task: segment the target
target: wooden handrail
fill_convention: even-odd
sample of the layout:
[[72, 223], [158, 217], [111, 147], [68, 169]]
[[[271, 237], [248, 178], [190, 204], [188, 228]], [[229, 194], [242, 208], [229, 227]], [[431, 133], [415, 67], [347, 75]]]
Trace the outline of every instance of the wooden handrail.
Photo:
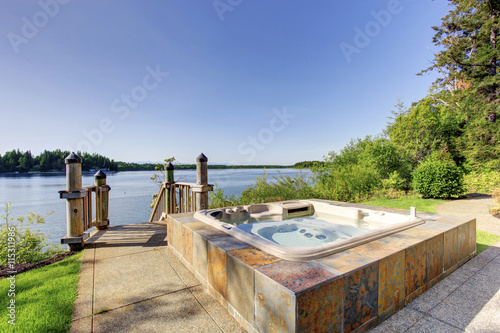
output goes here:
[[149, 222], [160, 221], [165, 220], [167, 212], [165, 210], [165, 192], [170, 190], [170, 197], [172, 201], [169, 204], [171, 213], [178, 213], [193, 212], [197, 210], [196, 203], [196, 197], [197, 193], [205, 193], [213, 190], [213, 185], [209, 184], [205, 185], [195, 184], [197, 183], [177, 182], [171, 183], [167, 182], [163, 182], [159, 190], [149, 218]]
[[[155, 202], [150, 215], [149, 222], [157, 221], [161, 221], [161, 216], [164, 210], [164, 202], [163, 198], [166, 186], [166, 185], [165, 181], [160, 187], [159, 191], [155, 200]], [[161, 208], [160, 218], [159, 219], [157, 215], [158, 207], [160, 203], [163, 203], [163, 208]]]
[[[81, 159], [76, 153], [72, 153], [65, 158], [66, 170], [66, 189], [59, 191], [60, 199], [67, 199], [67, 228], [68, 234], [60, 240], [62, 244], [68, 244], [71, 250], [82, 250], [85, 239], [90, 236], [86, 231], [94, 226], [101, 230], [107, 228], [109, 224], [108, 213], [109, 192], [111, 188], [106, 183], [106, 175], [101, 170], [94, 175], [95, 185], [82, 186], [82, 180]], [[95, 192], [95, 219], [93, 219], [93, 211], [94, 203], [92, 193]]]

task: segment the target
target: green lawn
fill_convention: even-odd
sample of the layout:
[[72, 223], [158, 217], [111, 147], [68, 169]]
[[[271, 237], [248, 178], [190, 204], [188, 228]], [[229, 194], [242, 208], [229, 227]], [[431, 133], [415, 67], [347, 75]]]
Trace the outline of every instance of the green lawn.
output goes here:
[[[445, 202], [445, 200], [429, 199], [424, 199], [416, 197], [407, 197], [409, 198], [393, 199], [382, 199], [363, 202], [363, 204], [391, 208], [396, 208], [409, 210], [412, 206], [417, 208], [417, 212], [420, 211], [432, 213], [436, 213], [436, 207]], [[500, 236], [477, 230], [476, 231], [477, 254], [482, 252], [495, 243], [500, 240]]]
[[476, 234], [477, 254], [478, 254], [482, 252], [488, 248], [490, 246], [499, 241], [500, 241], [500, 236], [499, 236], [485, 232], [478, 230], [476, 230]]
[[417, 197], [406, 197], [408, 198], [392, 199], [380, 199], [363, 202], [362, 204], [384, 207], [391, 208], [404, 209], [408, 210], [412, 207], [416, 207], [417, 211], [420, 211], [432, 213], [436, 213], [436, 207], [448, 201], [444, 200], [432, 199], [424, 199]]
[[[8, 279], [0, 279], [0, 292], [2, 303], [0, 310], [0, 332], [69, 332], [71, 325], [72, 314], [74, 309], [74, 303], [77, 293], [77, 288], [83, 251], [56, 263], [15, 276], [15, 297], [8, 297], [11, 283]], [[15, 299], [15, 326], [9, 323], [8, 311], [7, 307], [11, 299]]]

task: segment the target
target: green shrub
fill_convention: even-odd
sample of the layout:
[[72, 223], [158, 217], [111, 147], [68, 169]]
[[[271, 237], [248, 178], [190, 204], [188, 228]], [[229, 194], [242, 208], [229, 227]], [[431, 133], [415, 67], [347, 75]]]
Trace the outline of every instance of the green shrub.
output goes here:
[[211, 209], [218, 208], [236, 206], [239, 204], [237, 199], [233, 194], [229, 196], [230, 197], [225, 196], [223, 190], [217, 185], [219, 184], [214, 184], [214, 188], [212, 192], [209, 192], [209, 206]]
[[306, 174], [300, 173], [296, 173], [295, 177], [285, 176], [279, 174], [279, 176], [273, 176], [274, 181], [269, 181], [265, 172], [262, 177], [256, 177], [256, 184], [250, 186], [246, 189], [242, 191], [241, 196], [237, 197], [233, 195], [229, 196], [225, 196], [223, 190], [216, 185], [213, 192], [209, 193], [210, 208], [216, 208], [270, 202], [299, 199], [306, 199], [315, 197], [315, 193]]
[[471, 172], [465, 176], [465, 182], [467, 189], [468, 193], [492, 193], [492, 190], [500, 187], [500, 171], [496, 170], [492, 170], [488, 171], [475, 171]]
[[356, 164], [348, 164], [343, 166], [338, 165], [334, 168], [316, 170], [316, 188], [319, 195], [325, 199], [350, 202], [358, 202], [366, 200], [372, 196], [377, 190], [381, 188], [381, 181], [378, 173], [374, 168]]
[[424, 198], [428, 198], [445, 199], [453, 197], [457, 197], [463, 194], [465, 190], [463, 172], [452, 160], [441, 158], [432, 155], [418, 166], [412, 174], [413, 180], [413, 185], [416, 192], [420, 194]]
[[0, 226], [0, 240], [2, 244], [0, 251], [0, 265], [37, 262], [43, 260], [48, 259], [57, 254], [62, 252], [60, 245], [56, 245], [49, 243], [45, 234], [40, 231], [32, 231], [30, 227], [32, 224], [45, 223], [45, 219], [49, 214], [42, 216], [30, 212], [27, 217], [20, 216], [15, 219], [10, 216], [10, 203], [6, 203], [6, 213], [1, 217], [6, 222]]
[[405, 184], [405, 180], [401, 177], [397, 171], [394, 171], [393, 173], [389, 175], [389, 178], [383, 179], [382, 180], [382, 185], [383, 189], [403, 190]]
[[281, 175], [278, 171], [279, 176], [273, 176], [274, 181], [268, 181], [266, 173], [264, 172], [263, 177], [256, 177], [256, 184], [248, 187], [247, 189], [243, 190], [238, 200], [240, 204], [245, 205], [259, 203], [271, 202], [288, 200], [313, 198], [315, 193], [306, 174], [302, 173], [296, 173], [295, 177], [285, 176]]
[[381, 180], [382, 187], [375, 192], [370, 200], [381, 199], [395, 199], [404, 198], [408, 196], [408, 194], [412, 192], [408, 190], [407, 180], [402, 178], [397, 171], [392, 172], [388, 178]]
[[495, 199], [496, 206], [492, 207], [490, 207], [490, 212], [492, 215], [496, 215], [500, 214], [500, 187], [496, 188], [491, 191], [493, 196]]

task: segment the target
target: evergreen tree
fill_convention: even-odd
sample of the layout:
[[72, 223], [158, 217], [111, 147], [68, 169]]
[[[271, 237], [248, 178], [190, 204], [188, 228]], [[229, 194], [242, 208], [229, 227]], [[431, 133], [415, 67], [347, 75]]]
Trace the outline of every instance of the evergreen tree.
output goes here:
[[461, 116], [464, 133], [458, 143], [469, 162], [473, 165], [480, 166], [498, 159], [500, 154], [500, 122], [496, 122], [496, 118], [499, 111], [500, 101], [500, 0], [451, 0], [450, 4], [453, 8], [442, 20], [441, 26], [432, 28], [436, 31], [433, 41], [435, 45], [440, 47], [441, 51], [436, 54], [433, 64], [421, 73], [436, 69], [442, 76], [434, 82], [439, 91], [436, 97]]
[[22, 172], [26, 172], [30, 171], [33, 165], [33, 158], [31, 154], [31, 151], [26, 151], [19, 159], [19, 171]]

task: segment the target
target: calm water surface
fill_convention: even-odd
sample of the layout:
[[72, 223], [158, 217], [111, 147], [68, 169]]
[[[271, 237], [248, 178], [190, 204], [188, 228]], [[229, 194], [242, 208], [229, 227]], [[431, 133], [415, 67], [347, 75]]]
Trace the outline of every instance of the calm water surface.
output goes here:
[[[40, 224], [34, 227], [50, 235], [49, 240], [57, 244], [61, 243], [59, 239], [66, 235], [66, 199], [59, 199], [58, 191], [66, 189], [66, 181], [64, 172], [59, 174], [27, 175], [0, 175], [0, 216], [5, 214], [4, 203], [11, 203], [11, 217], [24, 216], [30, 211], [36, 214], [44, 215], [54, 211], [46, 220], [46, 224]], [[158, 192], [159, 186], [150, 180], [154, 171], [132, 171], [128, 172], [108, 173], [107, 184], [111, 186], [109, 209], [110, 225], [120, 225], [147, 222], [150, 212], [149, 205], [152, 199], [152, 194]], [[255, 177], [263, 175], [263, 169], [226, 169], [224, 170], [209, 170], [208, 175], [209, 183], [219, 185], [226, 195], [234, 194], [239, 196], [242, 190], [255, 183]], [[175, 172], [175, 180], [185, 182], [196, 182], [196, 170], [180, 170]], [[277, 170], [267, 169], [268, 180], [278, 174], [294, 176], [299, 171], [295, 169], [283, 169]], [[83, 186], [94, 184], [93, 173], [83, 173]], [[0, 223], [5, 223], [4, 219]]]

